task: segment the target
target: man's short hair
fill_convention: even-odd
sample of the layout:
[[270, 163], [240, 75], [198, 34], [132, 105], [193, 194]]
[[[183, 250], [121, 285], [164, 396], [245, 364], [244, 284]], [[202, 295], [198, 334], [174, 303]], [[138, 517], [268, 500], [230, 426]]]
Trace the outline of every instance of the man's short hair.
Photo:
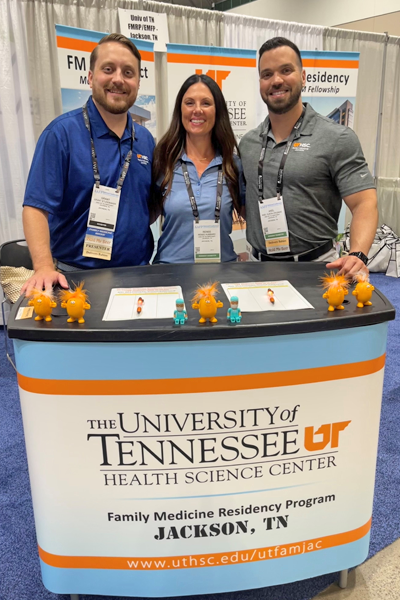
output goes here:
[[260, 47], [259, 52], [259, 63], [262, 56], [265, 52], [275, 49], [279, 47], [286, 46], [290, 47], [297, 55], [301, 69], [303, 66], [300, 51], [296, 44], [289, 40], [283, 37], [275, 37], [268, 40]]
[[139, 76], [140, 78], [141, 60], [141, 56], [136, 46], [130, 39], [123, 35], [118, 33], [112, 33], [105, 36], [99, 41], [97, 45], [93, 50], [90, 56], [90, 71], [93, 72], [98, 55], [98, 47], [102, 44], [111, 42], [118, 43], [124, 46], [137, 58], [139, 65]]

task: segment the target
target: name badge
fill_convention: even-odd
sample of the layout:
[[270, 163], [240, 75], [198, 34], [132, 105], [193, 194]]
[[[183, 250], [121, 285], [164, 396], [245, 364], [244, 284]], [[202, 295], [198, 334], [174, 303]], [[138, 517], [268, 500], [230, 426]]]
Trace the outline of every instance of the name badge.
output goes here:
[[94, 184], [92, 195], [87, 226], [87, 230], [84, 242], [83, 252], [83, 256], [105, 260], [110, 260], [112, 253], [113, 239], [117, 221], [120, 193], [117, 189], [100, 185], [98, 188]]
[[194, 257], [195, 263], [212, 263], [221, 262], [220, 235], [220, 223], [218, 220], [217, 224], [214, 220], [201, 220], [197, 223], [193, 222], [194, 234]]
[[273, 254], [286, 252], [290, 252], [289, 239], [289, 234], [282, 195], [280, 198], [277, 197], [265, 199], [258, 203], [262, 228], [267, 254]]

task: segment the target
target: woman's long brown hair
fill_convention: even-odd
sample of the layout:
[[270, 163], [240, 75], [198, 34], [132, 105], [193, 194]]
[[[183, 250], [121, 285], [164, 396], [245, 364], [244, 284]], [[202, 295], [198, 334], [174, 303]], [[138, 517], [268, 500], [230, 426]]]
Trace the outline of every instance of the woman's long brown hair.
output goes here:
[[177, 96], [169, 129], [156, 146], [153, 159], [153, 173], [154, 191], [152, 201], [152, 208], [156, 214], [160, 214], [165, 200], [171, 190], [174, 168], [185, 147], [186, 137], [186, 131], [182, 123], [181, 105], [184, 95], [191, 86], [197, 83], [204, 83], [210, 90], [214, 99], [216, 112], [214, 125], [211, 139], [214, 150], [220, 153], [222, 157], [222, 168], [235, 209], [239, 212], [241, 207], [239, 195], [239, 175], [237, 166], [234, 160], [234, 151], [239, 154], [238, 147], [233, 133], [225, 100], [219, 87], [214, 80], [205, 75], [192, 75], [182, 85]]

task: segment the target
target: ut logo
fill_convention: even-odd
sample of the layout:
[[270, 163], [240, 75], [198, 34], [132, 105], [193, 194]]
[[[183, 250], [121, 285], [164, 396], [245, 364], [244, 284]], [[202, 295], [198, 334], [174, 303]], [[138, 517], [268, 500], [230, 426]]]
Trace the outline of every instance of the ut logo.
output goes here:
[[[317, 451], [326, 448], [330, 442], [331, 448], [337, 448], [339, 444], [339, 433], [345, 429], [352, 421], [345, 421], [331, 424], [323, 424], [318, 430], [314, 432], [314, 428], [313, 426], [305, 428], [305, 437], [304, 441], [305, 449], [309, 451]], [[316, 435], [322, 435], [322, 441], [315, 442], [314, 440]]]
[[[222, 91], [222, 82], [227, 78], [230, 73], [230, 71], [226, 71], [208, 70], [206, 74], [208, 76], [214, 80], [220, 88]], [[198, 75], [202, 75], [203, 73], [202, 69], [196, 69], [195, 72]]]

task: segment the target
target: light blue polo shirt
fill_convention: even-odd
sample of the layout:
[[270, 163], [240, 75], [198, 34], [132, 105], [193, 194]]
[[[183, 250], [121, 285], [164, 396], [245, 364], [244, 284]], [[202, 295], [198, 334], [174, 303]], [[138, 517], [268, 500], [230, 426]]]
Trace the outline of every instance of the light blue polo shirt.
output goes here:
[[[150, 193], [152, 160], [154, 141], [150, 131], [135, 123], [135, 138], [133, 142], [133, 156], [121, 192], [117, 223], [113, 244], [111, 261], [82, 256], [94, 180], [91, 153], [90, 135], [85, 126], [82, 109], [76, 109], [57, 118], [48, 125], [38, 140], [28, 179], [23, 205], [43, 209], [49, 213], [50, 242], [53, 257], [62, 262], [81, 268], [98, 268], [141, 265], [148, 263], [154, 249], [153, 238], [150, 230], [148, 202]], [[127, 155], [132, 146], [132, 119], [128, 112], [126, 127], [121, 139], [111, 132], [90, 97], [87, 105], [93, 139], [98, 161], [101, 185], [115, 188]]]
[[[196, 201], [198, 208], [200, 220], [213, 220], [215, 216], [215, 211], [217, 188], [218, 168], [222, 163], [222, 158], [219, 154], [213, 159], [200, 177], [193, 162], [183, 153], [175, 166], [171, 191], [164, 203], [163, 212], [164, 222], [154, 263], [194, 263], [194, 243], [193, 226], [194, 218], [181, 166], [181, 160], [186, 163]], [[235, 261], [237, 257], [231, 239], [233, 202], [224, 177], [220, 217], [221, 262]], [[245, 202], [245, 188], [240, 158], [234, 156], [239, 172], [240, 201], [243, 206]]]

